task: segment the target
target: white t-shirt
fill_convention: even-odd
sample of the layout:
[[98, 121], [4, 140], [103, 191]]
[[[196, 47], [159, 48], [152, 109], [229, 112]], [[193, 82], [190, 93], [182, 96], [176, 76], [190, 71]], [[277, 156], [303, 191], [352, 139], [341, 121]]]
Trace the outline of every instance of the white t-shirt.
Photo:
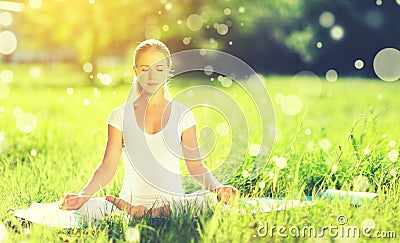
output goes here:
[[136, 119], [132, 101], [116, 107], [111, 113], [106, 123], [111, 125], [123, 132], [124, 144], [123, 150], [124, 166], [124, 182], [119, 196], [133, 205], [139, 205], [152, 206], [156, 199], [160, 198], [165, 199], [172, 199], [180, 195], [184, 194], [180, 172], [180, 158], [182, 153], [181, 136], [183, 131], [195, 125], [196, 122], [190, 109], [179, 103], [172, 101], [170, 115], [168, 121], [163, 129], [157, 133], [153, 134], [145, 133], [138, 125]]

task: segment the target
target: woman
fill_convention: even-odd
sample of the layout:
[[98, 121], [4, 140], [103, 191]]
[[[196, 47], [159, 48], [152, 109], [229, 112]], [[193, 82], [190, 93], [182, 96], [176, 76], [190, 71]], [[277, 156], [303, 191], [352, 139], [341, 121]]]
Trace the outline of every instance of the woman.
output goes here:
[[[78, 194], [69, 193], [64, 196], [60, 208], [66, 210], [78, 210], [95, 194], [109, 183], [114, 176], [122, 151], [124, 152], [125, 171], [124, 184], [119, 197], [107, 196], [106, 200], [114, 204], [117, 208], [126, 212], [131, 215], [143, 216], [150, 208], [153, 216], [170, 214], [170, 203], [177, 199], [185, 199], [181, 181], [179, 175], [179, 157], [168, 147], [160, 137], [164, 136], [171, 137], [171, 143], [181, 147], [188, 171], [196, 181], [215, 194], [226, 204], [238, 191], [234, 187], [221, 185], [203, 163], [201, 159], [197, 143], [195, 121], [191, 112], [184, 106], [169, 99], [168, 90], [165, 84], [171, 68], [171, 59], [169, 50], [163, 43], [157, 40], [147, 40], [140, 43], [135, 50], [133, 68], [135, 76], [136, 92], [136, 98], [131, 100], [113, 110], [107, 122], [108, 126], [108, 140], [103, 159], [89, 181]], [[178, 144], [175, 139], [179, 139]]]

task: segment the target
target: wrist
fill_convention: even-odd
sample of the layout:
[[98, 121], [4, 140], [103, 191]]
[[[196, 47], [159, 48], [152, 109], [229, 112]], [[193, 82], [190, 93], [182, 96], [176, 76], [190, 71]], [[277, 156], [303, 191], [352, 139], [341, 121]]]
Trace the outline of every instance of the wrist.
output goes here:
[[219, 191], [218, 190], [222, 188], [224, 186], [220, 183], [216, 184], [218, 185], [213, 186], [210, 190], [210, 191], [215, 193]]
[[82, 197], [88, 197], [88, 198], [92, 196], [93, 195], [89, 193], [84, 191], [80, 191], [77, 195], [81, 196]]

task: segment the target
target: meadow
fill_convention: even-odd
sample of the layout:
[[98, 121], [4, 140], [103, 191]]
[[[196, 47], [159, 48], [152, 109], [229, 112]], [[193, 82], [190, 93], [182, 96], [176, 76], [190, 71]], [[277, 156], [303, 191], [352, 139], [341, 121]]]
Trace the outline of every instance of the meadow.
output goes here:
[[[271, 197], [303, 200], [304, 196], [314, 196], [328, 188], [379, 193], [379, 197], [360, 206], [353, 205], [350, 200], [324, 200], [315, 196], [312, 205], [268, 213], [255, 213], [238, 205], [233, 205], [234, 211], [219, 205], [200, 213], [192, 209], [182, 209], [186, 213], [171, 216], [167, 221], [156, 224], [148, 217], [127, 222], [117, 218], [106, 218], [95, 228], [68, 230], [50, 228], [34, 224], [28, 230], [21, 227], [8, 209], [26, 208], [33, 202], [49, 203], [59, 200], [64, 192], [78, 192], [86, 182], [102, 158], [106, 142], [107, 128], [105, 123], [112, 109], [125, 102], [130, 86], [128, 82], [121, 82], [131, 75], [121, 71], [109, 86], [97, 83], [94, 87], [85, 84], [81, 75], [71, 71], [54, 71], [52, 77], [46, 69], [34, 78], [22, 69], [15, 72], [14, 80], [8, 86], [10, 91], [0, 101], [0, 222], [7, 227], [7, 242], [39, 242], [43, 241], [84, 242], [115, 242], [137, 240], [128, 237], [133, 229], [140, 232], [140, 242], [267, 242], [299, 241], [312, 242], [337, 242], [380, 241], [386, 237], [400, 237], [400, 221], [398, 215], [400, 196], [399, 178], [400, 174], [399, 152], [400, 142], [399, 103], [398, 98], [400, 82], [390, 83], [378, 80], [340, 77], [334, 82], [329, 82], [323, 77], [297, 77], [265, 75], [264, 79], [275, 111], [275, 142], [270, 155], [258, 158], [250, 153], [245, 154], [235, 163], [242, 165], [227, 182], [241, 190], [241, 197]], [[343, 237], [326, 232], [324, 237], [279, 236], [277, 227], [308, 226], [318, 229], [330, 226], [341, 226], [337, 221], [339, 216], [344, 216], [347, 221], [343, 226], [372, 227], [371, 237]], [[229, 136], [219, 140], [209, 159], [205, 161], [211, 169], [229, 165], [224, 159], [228, 150], [237, 142]], [[114, 178], [97, 196], [118, 195], [123, 181], [123, 167], [121, 162]], [[173, 96], [188, 87], [204, 84], [205, 80], [188, 79], [176, 77], [170, 88]], [[262, 160], [265, 165], [261, 173], [254, 177], [249, 176], [244, 172], [255, 159]], [[286, 111], [283, 100], [290, 95], [296, 95], [301, 101], [297, 111]], [[204, 126], [216, 127], [219, 118], [213, 119], [213, 115], [204, 117], [195, 113], [199, 127]], [[210, 86], [220, 88], [233, 95], [239, 89], [234, 85], [226, 89], [216, 78]], [[252, 126], [253, 117], [247, 117], [251, 134], [250, 142], [257, 139], [258, 126]], [[272, 234], [261, 235], [259, 229], [266, 225], [276, 227]], [[238, 104], [248, 102], [248, 96], [238, 94], [234, 99]], [[188, 183], [187, 190], [193, 190], [197, 185]], [[6, 226], [10, 223], [17, 225], [14, 229]]]

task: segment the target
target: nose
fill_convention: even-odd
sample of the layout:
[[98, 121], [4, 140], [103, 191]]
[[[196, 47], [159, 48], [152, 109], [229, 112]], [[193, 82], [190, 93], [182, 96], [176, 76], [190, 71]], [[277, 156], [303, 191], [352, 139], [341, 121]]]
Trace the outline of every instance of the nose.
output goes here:
[[153, 68], [149, 68], [148, 78], [151, 80], [155, 78], [153, 77], [155, 77]]

